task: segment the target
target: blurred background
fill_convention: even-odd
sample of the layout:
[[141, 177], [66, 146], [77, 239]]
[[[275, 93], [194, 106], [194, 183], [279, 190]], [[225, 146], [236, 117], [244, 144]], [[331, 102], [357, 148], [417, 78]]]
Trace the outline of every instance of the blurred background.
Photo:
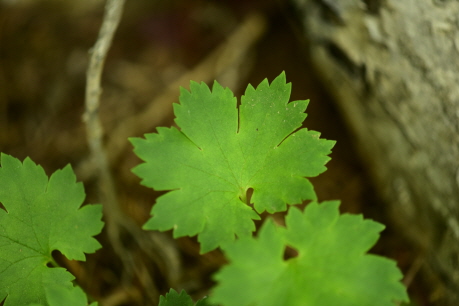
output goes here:
[[[229, 87], [238, 98], [249, 83], [255, 86], [265, 78], [272, 80], [284, 70], [292, 86], [292, 100], [310, 99], [305, 127], [322, 132], [322, 138], [337, 140], [327, 172], [312, 180], [320, 200], [340, 199], [342, 212], [359, 213], [388, 225], [373, 252], [395, 259], [405, 275], [413, 305], [428, 305], [429, 293], [426, 282], [416, 272], [417, 250], [404, 240], [391, 224], [354, 146], [352, 139], [331, 98], [320, 82], [308, 58], [308, 43], [304, 38], [298, 11], [291, 2], [279, 0], [171, 1], [128, 1], [108, 56], [103, 74], [100, 114], [104, 131], [104, 140], [120, 207], [124, 215], [139, 228], [149, 217], [149, 212], [159, 193], [140, 185], [139, 180], [130, 170], [141, 161], [133, 154], [128, 138], [155, 131], [155, 126], [173, 126], [172, 103], [178, 103], [179, 85], [188, 88], [190, 80], [211, 84], [214, 79]], [[70, 163], [85, 187], [88, 203], [99, 203], [95, 166], [90, 162], [85, 127], [82, 117], [84, 112], [85, 81], [90, 49], [96, 41], [103, 15], [104, 1], [84, 0], [74, 1], [52, 0], [0, 0], [0, 151], [22, 160], [27, 156], [45, 168], [48, 175]], [[104, 248], [89, 256], [87, 262], [68, 261], [58, 253], [54, 254], [58, 261], [77, 277], [77, 282], [102, 306], [141, 305], [157, 305], [160, 296], [173, 287], [179, 290], [184, 289], [196, 299], [206, 295], [213, 284], [211, 276], [226, 261], [218, 250], [200, 256], [195, 236], [173, 240], [171, 233], [149, 233], [141, 239], [133, 239], [138, 231], [127, 228], [119, 236], [121, 247], [127, 251], [114, 250], [112, 241], [105, 231], [97, 237]]]

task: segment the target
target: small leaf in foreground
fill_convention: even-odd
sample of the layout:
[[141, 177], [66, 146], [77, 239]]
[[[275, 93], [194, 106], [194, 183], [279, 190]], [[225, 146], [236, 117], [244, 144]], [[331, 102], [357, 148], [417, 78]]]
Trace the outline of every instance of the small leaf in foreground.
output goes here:
[[[286, 228], [278, 227], [269, 219], [265, 222], [256, 238], [242, 238], [225, 247], [224, 251], [230, 263], [213, 276], [218, 282], [210, 299], [214, 303], [220, 303], [226, 306], [246, 306], [250, 305], [269, 306], [287, 305], [292, 306], [316, 305], [353, 306], [394, 306], [397, 302], [409, 300], [405, 288], [400, 281], [402, 276], [394, 261], [375, 255], [365, 254], [376, 242], [384, 226], [371, 220], [365, 220], [359, 215], [339, 215], [338, 202], [324, 202], [320, 204], [313, 202], [307, 206], [303, 212], [292, 206], [286, 218]], [[282, 259], [287, 245], [298, 251], [298, 256], [287, 260]]]
[[[88, 306], [86, 295], [83, 290], [79, 287], [73, 287], [68, 289], [50, 287], [46, 288], [46, 292], [47, 300], [50, 306]], [[98, 302], [90, 303], [90, 306], [98, 306]]]
[[[174, 237], [198, 235], [198, 239], [201, 243], [201, 252], [206, 252], [235, 239], [235, 236], [249, 236], [255, 229], [253, 221], [259, 219], [259, 214], [265, 211], [272, 213], [286, 210], [286, 204], [297, 204], [305, 200], [315, 200], [316, 196], [311, 183], [305, 178], [316, 176], [323, 172], [334, 142], [318, 138], [321, 134], [300, 127], [306, 117], [305, 110], [309, 101], [289, 101], [291, 87], [282, 72], [270, 85], [266, 79], [256, 88], [249, 85], [238, 109], [236, 99], [231, 91], [215, 82], [211, 91], [206, 84], [191, 82], [190, 91], [181, 88], [180, 104], [174, 104], [175, 121], [181, 130], [174, 128], [157, 128], [158, 133], [146, 134], [145, 139], [131, 138], [135, 153], [145, 162], [134, 168], [133, 172], [141, 178], [144, 185], [159, 190], [173, 190], [158, 198], [151, 211], [152, 217], [144, 226], [145, 230], [174, 230]], [[253, 188], [251, 202], [255, 210], [249, 206], [248, 191]]]
[[87, 205], [81, 208], [85, 195], [82, 183], [76, 183], [76, 178], [70, 166], [56, 172], [48, 179], [43, 169], [28, 158], [22, 163], [18, 160], [6, 154], [1, 154], [0, 183], [0, 201], [6, 209], [0, 209], [0, 301], [6, 298], [4, 305], [9, 306], [36, 304], [49, 305], [47, 301], [48, 291], [54, 297], [59, 298], [59, 291], [62, 296], [69, 295], [80, 296], [74, 288], [72, 282], [75, 277], [62, 268], [50, 268], [46, 265], [54, 262], [50, 252], [58, 250], [69, 259], [85, 260], [85, 253], [93, 253], [101, 246], [92, 236], [99, 234], [103, 226], [102, 218], [102, 207], [98, 205]]
[[193, 300], [191, 298], [187, 293], [183, 290], [179, 293], [173, 289], [169, 289], [171, 290], [164, 296], [160, 296], [160, 299], [159, 306], [194, 306]]
[[160, 299], [159, 306], [213, 306], [207, 303], [207, 298], [204, 298], [200, 300], [195, 304], [189, 295], [183, 290], [179, 293], [177, 293], [174, 289], [170, 289], [170, 291], [164, 296], [160, 296]]

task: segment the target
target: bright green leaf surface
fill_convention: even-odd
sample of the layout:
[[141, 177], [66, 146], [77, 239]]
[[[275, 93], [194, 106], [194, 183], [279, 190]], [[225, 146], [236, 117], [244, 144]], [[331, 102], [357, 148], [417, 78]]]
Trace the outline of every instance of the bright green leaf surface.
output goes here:
[[65, 291], [77, 295], [72, 283], [74, 277], [63, 268], [48, 268], [47, 264], [53, 261], [51, 254], [52, 250], [58, 250], [69, 259], [85, 260], [85, 253], [91, 253], [100, 248], [100, 244], [92, 237], [100, 232], [103, 226], [101, 219], [102, 215], [101, 205], [88, 205], [80, 208], [85, 196], [84, 190], [81, 183], [76, 183], [76, 178], [70, 166], [56, 172], [48, 179], [42, 167], [38, 166], [28, 158], [22, 163], [18, 160], [5, 154], [1, 154], [0, 183], [0, 201], [7, 211], [0, 209], [0, 301], [6, 297], [5, 306], [13, 306], [35, 304], [48, 305], [45, 288], [57, 297]]
[[[47, 287], [46, 289], [47, 299], [50, 306], [88, 306], [86, 295], [80, 287], [74, 287], [67, 289], [52, 287]], [[91, 306], [97, 306], [97, 303], [92, 303]]]
[[[34, 303], [27, 306], [42, 306], [46, 305], [53, 306], [87, 306], [88, 304], [86, 295], [80, 287], [71, 287], [67, 288], [50, 286], [45, 288], [47, 303], [40, 304]], [[89, 305], [92, 306], [98, 306], [98, 302], [94, 302]]]
[[[297, 306], [312, 305], [335, 306], [394, 306], [396, 301], [408, 301], [406, 290], [400, 282], [402, 275], [392, 260], [365, 253], [376, 243], [383, 225], [370, 220], [365, 220], [359, 215], [339, 215], [338, 202], [326, 202], [319, 204], [313, 202], [307, 206], [304, 213], [292, 206], [286, 218], [286, 228], [276, 227], [269, 218], [262, 227], [257, 238], [243, 238], [225, 247], [224, 251], [230, 263], [214, 276], [218, 283], [210, 301], [228, 306], [246, 306], [250, 305], [269, 306]], [[287, 260], [282, 259], [287, 245], [298, 251], [298, 256]]]
[[[142, 179], [142, 184], [157, 190], [173, 190], [158, 199], [152, 210], [152, 218], [145, 224], [144, 229], [159, 230], [174, 229], [174, 237], [198, 235], [202, 253], [234, 240], [235, 235], [241, 237], [250, 235], [255, 229], [253, 219], [260, 219], [258, 214], [266, 210], [271, 213], [286, 210], [286, 204], [296, 204], [309, 199], [316, 199], [312, 184], [304, 177], [313, 177], [326, 170], [324, 165], [329, 159], [328, 155], [335, 142], [319, 139], [319, 132], [299, 129], [306, 116], [305, 111], [308, 101], [289, 101], [291, 87], [286, 81], [283, 73], [270, 84], [265, 79], [256, 89], [249, 85], [238, 109], [236, 99], [230, 89], [225, 89], [215, 82], [211, 91], [204, 83], [191, 82], [190, 91], [181, 89], [180, 104], [174, 104], [175, 121], [181, 130], [174, 128], [157, 128], [158, 133], [146, 134], [145, 139], [135, 138], [131, 139], [137, 155], [145, 162], [132, 170]], [[246, 193], [253, 187], [253, 195], [251, 199], [256, 212], [247, 204]]]

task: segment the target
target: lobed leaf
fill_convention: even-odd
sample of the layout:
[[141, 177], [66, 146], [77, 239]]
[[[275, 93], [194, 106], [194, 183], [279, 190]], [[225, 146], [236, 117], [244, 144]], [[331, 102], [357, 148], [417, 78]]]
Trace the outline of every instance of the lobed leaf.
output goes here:
[[[263, 224], [257, 238], [246, 237], [224, 247], [224, 252], [230, 263], [213, 276], [218, 283], [210, 299], [214, 303], [218, 303], [228, 306], [244, 306], [248, 305], [273, 306], [285, 305], [292, 306], [316, 305], [353, 306], [393, 306], [402, 301], [409, 302], [406, 290], [401, 282], [402, 275], [394, 261], [375, 255], [365, 254], [376, 242], [384, 226], [371, 220], [365, 220], [359, 215], [339, 215], [338, 202], [324, 202], [320, 204], [313, 202], [307, 206], [303, 212], [292, 206], [286, 218], [286, 228], [278, 227], [269, 219]], [[299, 253], [296, 257], [284, 260], [284, 251], [288, 245]]]
[[31, 304], [48, 305], [56, 305], [48, 303], [48, 291], [54, 296], [64, 296], [71, 292], [74, 296], [78, 295], [71, 281], [75, 278], [63, 268], [48, 268], [47, 264], [54, 262], [51, 255], [52, 250], [58, 250], [69, 259], [85, 260], [85, 253], [93, 253], [101, 246], [92, 236], [100, 233], [103, 226], [102, 218], [102, 210], [100, 205], [88, 205], [80, 208], [85, 196], [83, 187], [81, 183], [76, 183], [76, 178], [70, 166], [56, 172], [48, 179], [42, 167], [37, 165], [27, 158], [22, 162], [6, 154], [1, 154], [0, 183], [0, 201], [6, 210], [0, 209], [0, 301], [6, 298], [4, 305], [27, 305]]
[[[191, 82], [190, 91], [181, 88], [180, 104], [174, 104], [175, 121], [181, 130], [174, 128], [158, 128], [156, 133], [146, 134], [145, 139], [133, 138], [134, 152], [145, 162], [132, 169], [142, 180], [143, 185], [159, 190], [172, 190], [159, 198], [151, 211], [152, 216], [144, 226], [145, 230], [174, 230], [174, 237], [198, 235], [202, 252], [207, 252], [238, 237], [250, 236], [255, 229], [253, 221], [260, 219], [259, 214], [265, 211], [272, 213], [286, 210], [286, 204], [298, 204], [305, 200], [315, 200], [316, 196], [311, 183], [305, 178], [316, 176], [327, 169], [323, 166], [329, 159], [328, 155], [335, 142], [321, 139], [318, 132], [299, 129], [306, 116], [305, 111], [308, 101], [289, 102], [290, 88], [283, 73], [270, 84], [265, 80], [255, 89], [249, 84], [238, 111], [236, 99], [231, 91], [214, 82], [212, 91], [203, 83]], [[253, 195], [249, 204], [248, 190], [253, 188]]]

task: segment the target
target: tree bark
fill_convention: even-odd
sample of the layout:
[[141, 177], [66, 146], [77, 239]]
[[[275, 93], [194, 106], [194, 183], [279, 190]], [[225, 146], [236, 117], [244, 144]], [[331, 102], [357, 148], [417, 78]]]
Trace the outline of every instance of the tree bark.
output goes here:
[[434, 272], [442, 285], [441, 297], [433, 298], [436, 305], [459, 305], [459, 0], [364, 0], [294, 0], [303, 18], [305, 33], [310, 44], [310, 55], [325, 84], [335, 97], [344, 116], [355, 135], [355, 141], [363, 156], [396, 221], [413, 241], [425, 251], [425, 267]]

